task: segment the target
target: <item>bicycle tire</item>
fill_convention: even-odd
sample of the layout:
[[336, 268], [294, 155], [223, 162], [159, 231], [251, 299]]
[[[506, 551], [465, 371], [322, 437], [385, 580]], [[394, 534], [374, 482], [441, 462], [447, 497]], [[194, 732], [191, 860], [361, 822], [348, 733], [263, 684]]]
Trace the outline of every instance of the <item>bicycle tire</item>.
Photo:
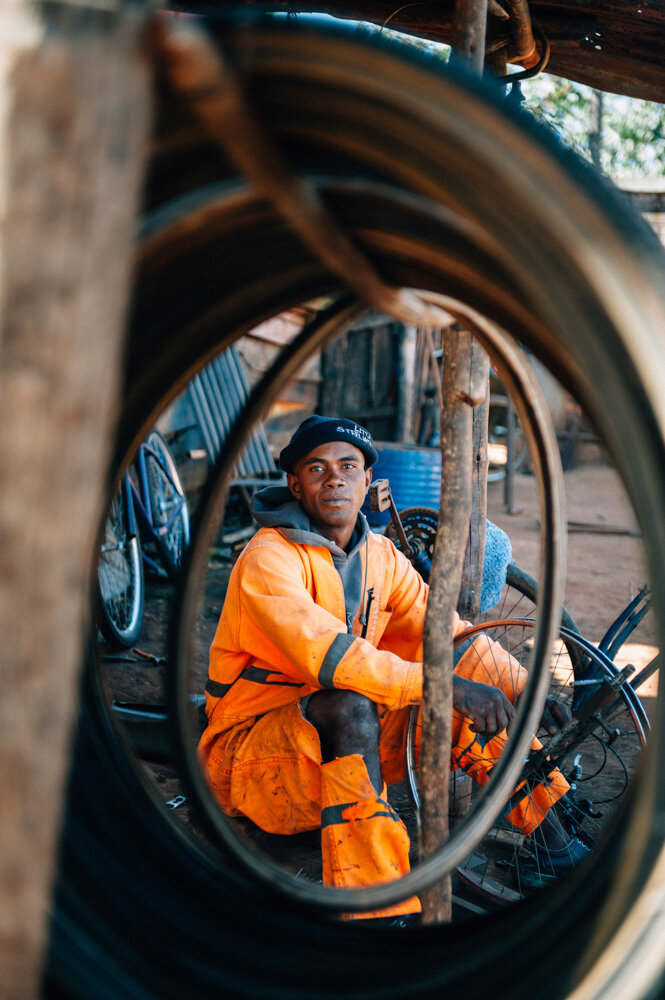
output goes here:
[[[397, 284], [455, 292], [506, 326], [560, 372], [571, 391], [588, 404], [627, 482], [651, 549], [654, 581], [661, 581], [663, 445], [656, 417], [662, 358], [649, 347], [663, 323], [658, 288], [661, 268], [643, 230], [605, 188], [579, 174], [565, 154], [518, 122], [480, 83], [420, 74], [414, 60], [393, 60], [385, 47], [370, 52], [341, 31], [325, 37], [301, 22], [290, 35], [275, 24], [274, 44], [257, 28], [248, 53], [252, 94], [299, 169], [327, 164], [331, 174], [350, 164], [358, 198], [335, 182], [321, 188], [329, 204], [386, 276]], [[486, 996], [488, 977], [501, 1000], [521, 997], [526, 980], [534, 996], [623, 998], [644, 996], [659, 975], [662, 922], [655, 907], [660, 849], [634, 817], [654, 814], [663, 801], [653, 766], [617, 833], [586, 876], [583, 893], [574, 877], [540, 900], [509, 909], [497, 925], [482, 924], [483, 948], [466, 927], [401, 933], [399, 948], [393, 935], [366, 927], [341, 927], [237, 871], [227, 852], [214, 859], [190, 846], [151, 801], [131, 764], [107, 731], [97, 695], [88, 683], [73, 768], [47, 980], [57, 996], [176, 996], [225, 992], [228, 997], [428, 997], [461, 988], [471, 1000]], [[192, 130], [163, 145], [149, 196], [157, 211], [144, 228], [116, 463], [121, 464], [193, 371], [242, 333], [270, 315], [341, 289], [266, 206], [244, 190], [216, 211], [210, 185], [230, 170]], [[171, 245], [175, 267], [151, 258], [149, 237], [186, 210], [166, 197], [189, 195], [189, 212], [198, 212], [197, 248]], [[380, 210], [380, 184], [387, 181], [428, 199], [426, 211], [409, 215], [404, 199], [387, 194]], [[458, 206], [471, 225], [446, 234], [435, 205]], [[606, 252], [600, 283], [595, 281], [598, 253], [589, 251], [589, 233]], [[411, 121], [422, 100], [442, 117]], [[613, 304], [620, 289], [629, 311], [620, 317], [608, 300], [611, 287]], [[502, 183], [502, 199], [489, 190], [488, 176]], [[642, 917], [621, 925], [637, 900]], [[480, 239], [473, 240], [473, 226], [481, 219]], [[612, 949], [622, 929], [624, 948]], [[205, 213], [215, 223], [204, 233]]]
[[[172, 701], [186, 773], [199, 808], [215, 837], [220, 837], [259, 878], [279, 884], [287, 895], [321, 908], [371, 910], [396, 902], [396, 890], [407, 896], [424, 890], [452, 868], [465, 849], [465, 844], [481, 836], [502, 805], [501, 796], [509, 794], [512, 781], [518, 777], [520, 757], [529, 746], [529, 726], [535, 723], [534, 694], [547, 678], [541, 669], [543, 640], [552, 625], [552, 600], [543, 602], [542, 619], [536, 629], [534, 664], [525, 698], [530, 711], [514, 725], [514, 741], [508, 754], [495, 766], [493, 789], [465, 827], [452, 837], [418, 867], [402, 877], [397, 885], [388, 883], [357, 889], [314, 888], [291, 876], [245, 844], [234, 827], [225, 820], [202, 777], [198, 757], [190, 752], [194, 735], [187, 706], [192, 697], [186, 682], [187, 666], [196, 659], [182, 648], [174, 658]], [[543, 575], [552, 596], [556, 593], [558, 567], [553, 552], [552, 538], [560, 537], [563, 527], [559, 517], [560, 484], [557, 475], [558, 448], [547, 417], [544, 399], [517, 345], [484, 325], [474, 313], [465, 317], [510, 369], [516, 398], [528, 410], [540, 496], [542, 521], [546, 528], [543, 539]], [[233, 466], [241, 424], [233, 429], [227, 454], [219, 461], [198, 508], [199, 535], [192, 551], [190, 565], [193, 581], [200, 580], [200, 573], [208, 564], [205, 538], [212, 540], [218, 528], [216, 512]], [[261, 413], [281, 383], [298, 368], [304, 352], [326, 332], [340, 305], [334, 306], [304, 330], [255, 388], [247, 404], [248, 415]], [[194, 586], [188, 582], [185, 592], [179, 632], [186, 645], [195, 628], [194, 620], [188, 623]], [[457, 314], [463, 306], [434, 298]]]
[[[514, 563], [510, 563], [507, 568], [506, 583], [502, 591], [499, 602], [493, 607], [479, 617], [478, 622], [517, 617], [534, 619], [537, 611], [538, 603], [538, 583], [535, 578]], [[571, 614], [566, 608], [562, 606], [561, 619], [561, 625], [575, 632], [580, 632]]]
[[121, 649], [130, 648], [137, 642], [141, 630], [145, 587], [140, 542], [136, 532], [130, 533], [127, 505], [129, 493], [122, 484], [111, 500], [104, 528], [104, 533], [97, 566], [98, 623], [101, 634], [110, 645]]
[[145, 456], [149, 503], [152, 517], [153, 527], [157, 534], [157, 545], [161, 560], [169, 576], [175, 580], [179, 576], [185, 551], [189, 543], [190, 531], [189, 510], [185, 494], [174, 457], [163, 435], [158, 430], [152, 430], [145, 441]]
[[[555, 762], [571, 783], [571, 792], [553, 808], [568, 826], [568, 831], [590, 848], [595, 848], [609, 834], [616, 810], [639, 766], [641, 753], [646, 744], [646, 713], [630, 685], [620, 691], [618, 703], [605, 720], [608, 732], [598, 723], [594, 730], [570, 745], [562, 755], [553, 754]], [[533, 885], [525, 883], [524, 864], [529, 865], [529, 881], [542, 869], [547, 869], [547, 857], [539, 862], [539, 855], [527, 848], [532, 839], [503, 819], [494, 826], [482, 843], [456, 872], [462, 881], [476, 893], [492, 904], [513, 903], [534, 891]], [[620, 673], [609, 659], [583, 642], [582, 638], [564, 629], [551, 658], [552, 674], [551, 698], [573, 709], [581, 691], [570, 647], [591, 661], [587, 665], [587, 678], [594, 672], [598, 679], [613, 680]], [[487, 633], [522, 662], [528, 649], [533, 622], [511, 620], [487, 623]], [[542, 728], [537, 734], [546, 751], [551, 740]], [[538, 783], [538, 778], [525, 779], [525, 787], [529, 788]], [[461, 636], [459, 641], [479, 631], [477, 627]]]

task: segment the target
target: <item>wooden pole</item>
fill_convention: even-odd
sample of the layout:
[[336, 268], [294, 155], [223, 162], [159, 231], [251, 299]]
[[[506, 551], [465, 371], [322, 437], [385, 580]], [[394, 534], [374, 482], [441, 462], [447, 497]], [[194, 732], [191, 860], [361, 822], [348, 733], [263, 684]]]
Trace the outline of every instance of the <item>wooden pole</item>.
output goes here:
[[487, 499], [489, 391], [489, 360], [487, 354], [476, 340], [467, 334], [470, 341], [470, 378], [475, 388], [468, 393], [474, 397], [472, 424], [472, 441], [467, 461], [471, 469], [471, 491], [472, 495], [467, 544], [464, 561], [457, 609], [463, 620], [475, 621], [480, 613], [486, 531]]
[[395, 437], [398, 442], [408, 443], [414, 441], [414, 421], [416, 405], [416, 362], [417, 332], [415, 327], [407, 325], [401, 328], [399, 338], [398, 385], [397, 416]]
[[494, 75], [502, 77], [507, 75], [507, 54], [506, 47], [504, 46], [486, 54], [484, 64], [485, 68], [490, 70]]
[[8, 1000], [38, 996], [68, 761], [88, 605], [88, 584], [97, 520], [100, 515], [119, 380], [123, 324], [148, 114], [149, 76], [138, 14], [59, 3], [5, 0], [0, 5], [0, 414], [0, 740], [0, 994]]
[[451, 45], [456, 58], [462, 59], [469, 67], [481, 74], [484, 65], [487, 12], [487, 0], [455, 0], [453, 12]]
[[348, 349], [350, 333], [346, 331], [324, 347], [321, 353], [321, 381], [319, 393], [319, 400], [320, 412], [325, 415], [336, 415], [343, 412], [344, 405], [346, 378], [346, 360]]
[[[442, 458], [441, 499], [436, 548], [430, 579], [430, 590], [424, 637], [424, 676], [422, 709], [423, 739], [420, 762], [421, 830], [421, 851], [426, 857], [449, 838], [448, 790], [451, 738], [453, 659], [451, 636], [454, 612], [458, 603], [471, 514], [473, 447], [473, 408], [485, 399], [487, 391], [486, 366], [479, 367], [480, 356], [473, 346], [473, 336], [454, 325], [444, 335], [441, 435]], [[487, 9], [486, 0], [456, 0], [453, 15], [453, 51], [479, 73], [483, 71]], [[422, 895], [423, 923], [449, 922], [453, 913], [450, 876]]]
[[[424, 856], [429, 855], [448, 838], [448, 785], [451, 738], [453, 654], [451, 641], [453, 614], [457, 604], [471, 505], [471, 482], [464, 464], [472, 445], [472, 410], [468, 400], [468, 382], [471, 359], [471, 338], [465, 333], [452, 328], [444, 334], [443, 396], [444, 400], [441, 422], [442, 470], [442, 499], [437, 532], [437, 540], [431, 569], [429, 598], [424, 634], [424, 676], [422, 710], [423, 740], [420, 759], [419, 786], [421, 801], [421, 850]], [[449, 876], [422, 896], [423, 923], [448, 922], [451, 916], [451, 886]]]
[[603, 125], [603, 92], [598, 90], [593, 90], [591, 94], [589, 120], [589, 148], [592, 162], [597, 169], [601, 171], [601, 156]]

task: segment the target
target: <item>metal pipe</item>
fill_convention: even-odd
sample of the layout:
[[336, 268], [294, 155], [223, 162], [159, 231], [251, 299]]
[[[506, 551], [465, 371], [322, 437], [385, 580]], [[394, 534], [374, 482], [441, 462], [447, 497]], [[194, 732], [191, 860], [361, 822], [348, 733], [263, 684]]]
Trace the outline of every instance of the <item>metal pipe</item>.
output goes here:
[[511, 16], [511, 27], [513, 39], [517, 54], [517, 58], [527, 69], [537, 64], [539, 58], [533, 33], [530, 13], [527, 0], [504, 0], [503, 4]]

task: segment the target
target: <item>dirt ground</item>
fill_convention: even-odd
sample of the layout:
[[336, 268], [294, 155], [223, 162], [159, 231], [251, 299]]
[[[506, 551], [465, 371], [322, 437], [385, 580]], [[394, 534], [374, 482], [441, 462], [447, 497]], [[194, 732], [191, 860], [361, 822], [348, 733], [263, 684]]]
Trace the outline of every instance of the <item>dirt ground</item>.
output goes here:
[[[630, 505], [616, 472], [601, 460], [572, 468], [565, 475], [567, 538], [567, 566], [564, 602], [584, 636], [597, 643], [614, 617], [648, 580], [643, 543]], [[167, 632], [174, 615], [171, 584], [155, 579], [148, 581], [143, 626], [137, 649], [156, 660], [144, 658], [135, 650], [120, 653], [100, 644], [100, 658], [110, 694], [116, 703], [161, 704], [165, 691], [165, 665], [157, 660], [168, 655]], [[531, 475], [517, 474], [511, 511], [506, 510], [504, 484], [499, 481], [488, 486], [488, 517], [509, 534], [515, 563], [537, 578], [539, 574], [540, 516], [536, 482]], [[198, 617], [193, 628], [190, 653], [190, 695], [200, 695], [205, 683], [208, 649], [221, 609], [230, 566], [230, 549], [219, 546], [211, 557]], [[128, 729], [140, 751], [139, 766], [171, 815], [197, 831], [196, 816], [177, 771], [166, 754], [155, 750], [154, 725], [147, 737], [133, 726]], [[639, 670], [656, 656], [654, 616], [649, 614], [617, 656], [618, 665], [630, 662]], [[299, 838], [277, 838], [270, 846], [293, 872], [316, 864], [317, 844], [309, 834]], [[656, 674], [639, 691], [647, 712], [652, 713], [657, 687]], [[395, 792], [398, 809], [405, 805], [403, 788]], [[251, 830], [250, 835], [261, 842], [261, 835]]]

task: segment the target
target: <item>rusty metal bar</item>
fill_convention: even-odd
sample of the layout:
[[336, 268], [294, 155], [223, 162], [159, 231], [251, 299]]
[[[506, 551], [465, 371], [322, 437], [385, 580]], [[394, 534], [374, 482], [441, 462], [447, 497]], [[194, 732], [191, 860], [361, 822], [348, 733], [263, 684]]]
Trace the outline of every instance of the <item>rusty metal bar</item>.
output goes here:
[[522, 63], [525, 68], [530, 68], [536, 65], [539, 59], [532, 27], [531, 18], [527, 0], [503, 0], [503, 4], [510, 15], [511, 21], [511, 30], [518, 60]]

